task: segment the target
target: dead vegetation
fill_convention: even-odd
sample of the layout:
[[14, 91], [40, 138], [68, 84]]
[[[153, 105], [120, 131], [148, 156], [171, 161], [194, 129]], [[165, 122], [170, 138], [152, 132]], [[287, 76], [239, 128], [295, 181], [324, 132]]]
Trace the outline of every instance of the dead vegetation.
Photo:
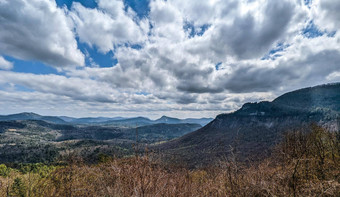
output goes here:
[[247, 166], [237, 163], [232, 157], [221, 162], [219, 166], [200, 169], [188, 169], [161, 165], [146, 155], [139, 157], [120, 159], [109, 159], [104, 162], [94, 165], [86, 165], [76, 160], [71, 160], [68, 165], [61, 167], [46, 167], [42, 171], [43, 165], [35, 170], [29, 169], [25, 172], [14, 170], [2, 169], [3, 173], [0, 172], [0, 196], [144, 196], [249, 196], [340, 196], [339, 134], [329, 132], [317, 126], [313, 125], [310, 129], [291, 131], [286, 133], [281, 143], [277, 145], [271, 157], [264, 160], [259, 164]]

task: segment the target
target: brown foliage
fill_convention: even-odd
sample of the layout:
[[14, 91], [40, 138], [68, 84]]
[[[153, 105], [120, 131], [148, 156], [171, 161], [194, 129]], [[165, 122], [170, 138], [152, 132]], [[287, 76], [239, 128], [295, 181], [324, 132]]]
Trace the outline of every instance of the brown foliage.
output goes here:
[[[221, 162], [219, 166], [202, 169], [195, 169], [191, 170], [183, 168], [166, 167], [154, 161], [148, 156], [119, 159], [115, 159], [95, 165], [85, 165], [74, 161], [62, 168], [58, 168], [43, 178], [31, 175], [30, 176], [12, 172], [9, 179], [0, 177], [0, 195], [6, 195], [6, 186], [11, 185], [15, 177], [21, 177], [29, 191], [26, 196], [168, 196], [284, 196], [340, 196], [339, 142], [336, 133], [330, 133], [319, 127], [313, 125], [310, 130], [302, 131], [292, 131], [285, 134], [282, 143], [277, 146], [273, 155], [259, 164], [251, 166], [244, 166], [231, 159], [227, 162]], [[35, 181], [28, 184], [28, 178]]]

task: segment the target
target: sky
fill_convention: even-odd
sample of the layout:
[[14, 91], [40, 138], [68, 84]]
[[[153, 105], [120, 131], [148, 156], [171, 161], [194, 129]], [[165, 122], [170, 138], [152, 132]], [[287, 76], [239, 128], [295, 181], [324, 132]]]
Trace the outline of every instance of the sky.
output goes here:
[[236, 110], [246, 102], [253, 102], [272, 99], [286, 92], [301, 88], [340, 81], [340, 1], [334, 0], [162, 0], [0, 0], [0, 114], [8, 114], [22, 112], [33, 112], [45, 115], [64, 115], [77, 117], [118, 116], [130, 117], [137, 116], [157, 118], [163, 115], [182, 118], [193, 117], [211, 117]]

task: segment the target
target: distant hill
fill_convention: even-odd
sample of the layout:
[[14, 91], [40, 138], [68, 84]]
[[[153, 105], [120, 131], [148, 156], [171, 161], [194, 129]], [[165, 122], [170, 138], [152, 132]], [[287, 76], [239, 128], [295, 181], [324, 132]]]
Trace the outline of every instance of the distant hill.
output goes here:
[[207, 118], [193, 119], [195, 118], [180, 119], [164, 116], [162, 116], [162, 117], [154, 121], [154, 123], [158, 123], [175, 124], [186, 123], [197, 124], [201, 124], [199, 125], [204, 126], [213, 120], [212, 118]]
[[105, 122], [109, 121], [118, 120], [126, 119], [127, 118], [119, 117], [115, 117], [111, 118], [107, 117], [89, 117], [77, 118], [65, 116], [61, 116], [57, 117], [59, 118], [65, 121], [65, 122], [77, 124], [93, 124]]
[[102, 124], [118, 126], [133, 127], [149, 125], [153, 124], [155, 123], [151, 120], [147, 118], [143, 117], [136, 117], [132, 118], [128, 118], [119, 120], [114, 120], [102, 122]]
[[0, 115], [0, 121], [18, 120], [43, 120], [49, 122], [60, 124], [65, 124], [66, 122], [62, 119], [57, 117], [51, 116], [42, 116], [38, 114], [25, 112], [23, 113], [8, 115]]
[[167, 155], [169, 161], [187, 164], [192, 166], [212, 164], [222, 158], [229, 157], [233, 155], [238, 159], [243, 161], [250, 160], [259, 160], [270, 154], [270, 148], [280, 141], [283, 133], [289, 130], [302, 128], [307, 126], [314, 122], [332, 131], [339, 131], [340, 125], [340, 83], [307, 88], [287, 93], [277, 98], [273, 102], [245, 103], [242, 108], [232, 113], [218, 115], [214, 120], [204, 127], [196, 131], [190, 133], [182, 137], [160, 145], [155, 147], [154, 150], [158, 150]]
[[114, 120], [103, 122], [104, 124], [120, 126], [143, 126], [156, 124], [160, 124], [164, 123], [165, 124], [200, 124], [198, 125], [204, 126], [214, 119], [210, 118], [204, 118], [196, 119], [192, 118], [188, 119], [181, 119], [164, 116], [160, 118], [155, 120], [151, 120], [147, 118], [143, 117], [130, 118], [124, 119]]
[[164, 116], [163, 116], [160, 118], [155, 120], [154, 122], [157, 123], [163, 123], [172, 124], [176, 124], [181, 123], [181, 120], [180, 119]]

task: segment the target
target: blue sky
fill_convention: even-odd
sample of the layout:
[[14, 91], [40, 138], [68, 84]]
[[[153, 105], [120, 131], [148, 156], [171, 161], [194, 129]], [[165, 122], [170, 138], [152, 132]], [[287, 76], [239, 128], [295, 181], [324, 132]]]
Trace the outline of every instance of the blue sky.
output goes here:
[[72, 5], [73, 2], [78, 2], [82, 4], [84, 6], [89, 8], [93, 8], [97, 7], [97, 5], [96, 1], [92, 0], [79, 0], [75, 1], [69, 0], [56, 0], [57, 5], [60, 7], [67, 6], [68, 9], [70, 9]]
[[179, 0], [84, 0], [80, 1], [64, 0], [2, 0], [0, 4], [0, 90], [0, 114], [6, 114], [27, 111], [49, 115], [90, 116], [144, 116], [155, 118], [165, 115], [183, 118], [190, 117], [211, 117], [238, 109], [243, 103], [264, 100], [270, 100], [285, 92], [304, 87], [340, 81], [340, 35], [338, 31], [340, 27], [339, 2], [334, 0], [309, 1], [284, 0], [279, 2], [262, 0], [248, 1], [216, 0], [212, 1], [196, 0], [183, 1]]

